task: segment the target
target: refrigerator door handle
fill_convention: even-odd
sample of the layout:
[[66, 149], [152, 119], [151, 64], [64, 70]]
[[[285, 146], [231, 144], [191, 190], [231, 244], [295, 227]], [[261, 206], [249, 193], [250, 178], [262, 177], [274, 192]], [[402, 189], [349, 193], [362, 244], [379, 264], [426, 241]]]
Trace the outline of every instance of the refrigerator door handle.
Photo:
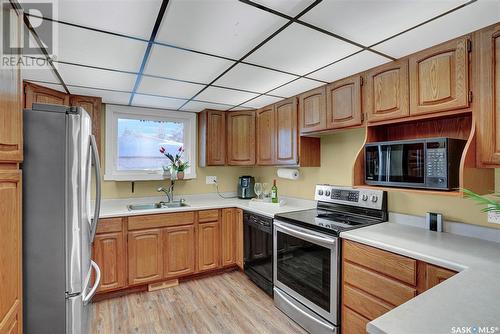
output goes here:
[[95, 204], [94, 215], [91, 221], [91, 234], [90, 239], [93, 243], [95, 236], [99, 219], [101, 203], [101, 182], [100, 162], [95, 137], [94, 135], [90, 135], [90, 142], [92, 154], [94, 169], [95, 173], [96, 193], [95, 192], [96, 197]]
[[91, 300], [97, 291], [98, 288], [100, 284], [101, 278], [101, 272], [99, 267], [95, 262], [91, 260], [91, 265], [93, 269], [94, 269], [96, 274], [94, 284], [90, 291], [89, 290], [88, 294], [84, 291], [82, 300], [83, 300], [84, 305], [87, 305]]

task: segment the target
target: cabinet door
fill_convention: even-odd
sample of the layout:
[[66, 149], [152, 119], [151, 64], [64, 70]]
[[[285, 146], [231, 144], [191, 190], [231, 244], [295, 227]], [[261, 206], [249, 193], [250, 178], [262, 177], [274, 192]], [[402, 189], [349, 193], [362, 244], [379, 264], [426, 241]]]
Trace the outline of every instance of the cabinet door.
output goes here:
[[276, 128], [275, 132], [276, 136], [276, 155], [275, 164], [280, 165], [294, 165], [298, 164], [298, 147], [297, 143], [298, 137], [297, 99], [294, 97], [275, 104], [276, 122]]
[[164, 277], [167, 278], [177, 277], [183, 275], [194, 273], [195, 269], [195, 232], [194, 225], [186, 225], [188, 226], [169, 227], [163, 230], [163, 245], [164, 249], [163, 253], [164, 259]]
[[469, 103], [468, 50], [468, 44], [469, 42], [467, 38], [461, 38], [426, 50], [410, 56], [409, 60], [410, 82], [410, 115], [417, 115], [469, 107]]
[[225, 165], [226, 161], [226, 112], [215, 110], [205, 110], [199, 113], [199, 154], [200, 166], [216, 166]]
[[361, 94], [361, 76], [353, 76], [327, 85], [327, 123], [328, 128], [340, 128], [361, 125], [362, 121]]
[[480, 55], [480, 59], [479, 88], [480, 92], [478, 113], [479, 117], [479, 122], [478, 140], [479, 144], [478, 147], [480, 159], [483, 163], [500, 165], [500, 64], [500, 24], [481, 31], [478, 50], [481, 50]]
[[423, 262], [419, 262], [418, 292], [419, 294], [441, 283], [456, 274], [456, 272], [451, 270], [440, 267]]
[[129, 284], [142, 284], [161, 279], [163, 276], [163, 248], [160, 229], [152, 229], [148, 230], [141, 230], [130, 232], [128, 232], [128, 257], [129, 261], [128, 265], [129, 271]]
[[245, 269], [244, 268], [244, 237], [243, 214], [243, 210], [241, 209], [236, 209], [236, 227], [237, 225], [236, 232], [236, 263], [241, 270]]
[[255, 165], [255, 148], [256, 144], [255, 129], [255, 111], [236, 111], [227, 113], [227, 135], [228, 141], [227, 146], [228, 152], [228, 165]]
[[198, 243], [197, 241], [198, 257], [197, 259], [198, 263], [198, 271], [205, 271], [215, 269], [220, 266], [220, 239], [219, 222], [212, 222], [208, 223], [198, 224]]
[[101, 282], [98, 291], [101, 292], [126, 287], [126, 251], [123, 233], [121, 232], [113, 232], [115, 233], [97, 234], [93, 244], [93, 256], [94, 260], [98, 265], [101, 270]]
[[369, 71], [367, 77], [366, 97], [365, 101], [367, 114], [369, 122], [375, 122], [406, 117], [409, 115], [409, 108], [408, 59], [395, 61], [378, 67]]
[[102, 101], [100, 97], [80, 96], [76, 96], [72, 95], [70, 98], [70, 105], [84, 108], [91, 117], [92, 125], [92, 133], [95, 137], [98, 149], [101, 149], [100, 143], [101, 137], [100, 133], [101, 117], [101, 113]]
[[24, 84], [25, 104], [25, 108], [32, 108], [33, 103], [53, 104], [60, 105], [64, 105], [69, 106], [69, 95], [63, 92], [62, 92], [48, 88], [34, 84], [25, 82]]
[[20, 330], [20, 325], [16, 319], [16, 314], [22, 314], [21, 308], [22, 300], [21, 295], [22, 287], [21, 264], [21, 216], [20, 212], [21, 204], [21, 172], [17, 170], [0, 170], [0, 211], [1, 215], [0, 224], [0, 263], [1, 283], [0, 314], [0, 324], [4, 323], [8, 327], [2, 328], [2, 332], [8, 332], [12, 328], [16, 329], [16, 325]]
[[222, 265], [225, 266], [232, 265], [236, 263], [237, 251], [236, 247], [237, 241], [237, 214], [236, 209], [231, 208], [222, 210], [221, 233], [221, 241]]
[[276, 126], [275, 121], [275, 110], [273, 105], [256, 110], [256, 128], [257, 150], [257, 165], [273, 165], [275, 161], [276, 142], [275, 133]]
[[326, 129], [327, 118], [326, 113], [326, 85], [321, 87], [304, 93], [299, 96], [299, 108], [300, 130], [301, 133], [307, 133], [324, 130]]

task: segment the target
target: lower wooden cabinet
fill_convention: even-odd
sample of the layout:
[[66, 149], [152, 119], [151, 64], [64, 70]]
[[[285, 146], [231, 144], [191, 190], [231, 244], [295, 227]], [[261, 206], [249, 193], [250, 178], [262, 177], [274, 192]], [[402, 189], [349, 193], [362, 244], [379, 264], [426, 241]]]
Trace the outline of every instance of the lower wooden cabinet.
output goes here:
[[243, 210], [241, 209], [236, 209], [237, 220], [236, 223], [236, 235], [237, 233], [236, 240], [236, 263], [240, 269], [244, 270], [244, 237], [243, 214]]
[[94, 240], [93, 247], [93, 259], [98, 265], [101, 271], [101, 281], [98, 292], [103, 292], [122, 288], [126, 286], [126, 250], [124, 237], [122, 231], [110, 233], [97, 234]]
[[22, 319], [21, 304], [17, 303], [13, 309], [5, 317], [0, 324], [0, 333], [5, 334], [22, 334]]
[[195, 229], [194, 225], [186, 225], [188, 226], [169, 227], [163, 230], [163, 248], [164, 270], [164, 278], [170, 278], [190, 274], [195, 272]]
[[218, 268], [220, 265], [220, 222], [209, 222], [207, 223], [203, 223], [198, 225], [197, 262], [197, 270], [201, 272]]
[[162, 233], [162, 229], [150, 229], [148, 230], [128, 231], [128, 283], [131, 285], [142, 284], [163, 279], [163, 254]]
[[228, 209], [222, 209], [221, 232], [221, 254], [222, 266], [232, 265], [236, 263], [237, 250], [236, 246], [237, 236], [237, 211], [233, 207]]
[[421, 293], [441, 283], [456, 274], [456, 272], [440, 267], [426, 263], [420, 261], [419, 266], [418, 293]]

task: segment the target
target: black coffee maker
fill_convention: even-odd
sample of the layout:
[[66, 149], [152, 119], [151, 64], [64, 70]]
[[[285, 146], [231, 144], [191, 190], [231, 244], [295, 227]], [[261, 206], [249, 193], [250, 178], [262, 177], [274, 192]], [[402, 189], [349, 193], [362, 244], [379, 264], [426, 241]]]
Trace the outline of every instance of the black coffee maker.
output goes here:
[[238, 187], [237, 192], [238, 198], [243, 199], [250, 199], [256, 197], [254, 190], [255, 181], [254, 177], [250, 176], [240, 176], [238, 182]]

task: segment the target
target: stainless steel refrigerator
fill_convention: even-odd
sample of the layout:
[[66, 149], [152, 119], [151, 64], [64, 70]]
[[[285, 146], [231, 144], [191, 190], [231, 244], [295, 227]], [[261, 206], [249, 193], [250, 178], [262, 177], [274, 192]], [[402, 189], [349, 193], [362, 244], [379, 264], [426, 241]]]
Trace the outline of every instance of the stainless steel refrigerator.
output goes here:
[[[91, 121], [89, 115], [81, 108], [42, 104], [34, 104], [32, 108], [24, 110], [24, 150], [23, 177], [23, 263], [24, 333], [49, 334], [59, 333], [84, 334], [88, 332], [90, 319], [89, 304], [100, 282], [100, 269], [91, 259], [91, 245], [94, 238], [98, 221], [100, 205], [100, 172], [99, 161], [95, 139], [91, 133]], [[95, 184], [96, 203], [93, 209], [91, 203], [92, 184]], [[96, 172], [95, 183], [91, 182], [92, 172]]]

